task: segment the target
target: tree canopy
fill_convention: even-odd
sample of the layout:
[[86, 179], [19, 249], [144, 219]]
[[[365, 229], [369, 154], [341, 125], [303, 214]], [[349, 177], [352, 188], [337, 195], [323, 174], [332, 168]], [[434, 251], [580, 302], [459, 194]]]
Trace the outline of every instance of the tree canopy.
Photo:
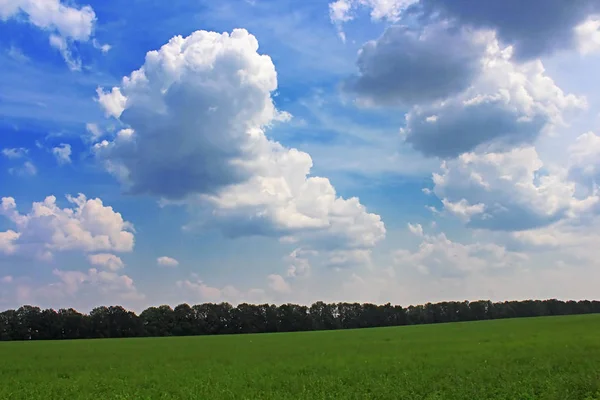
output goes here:
[[56, 310], [25, 305], [16, 310], [8, 310], [0, 313], [0, 340], [33, 340], [175, 336], [228, 334], [345, 329], [453, 322], [523, 317], [600, 313], [600, 301], [564, 301], [551, 299], [547, 300], [534, 300], [495, 302], [483, 300], [471, 302], [445, 302], [405, 307], [389, 304], [379, 305], [364, 303], [326, 303], [319, 301], [310, 306], [291, 304], [274, 305], [270, 304], [255, 305], [244, 303], [234, 307], [228, 303], [208, 303], [196, 305], [180, 304], [173, 309], [167, 305], [148, 308], [138, 315], [119, 306], [104, 306], [95, 308], [88, 314], [83, 314], [71, 308]]

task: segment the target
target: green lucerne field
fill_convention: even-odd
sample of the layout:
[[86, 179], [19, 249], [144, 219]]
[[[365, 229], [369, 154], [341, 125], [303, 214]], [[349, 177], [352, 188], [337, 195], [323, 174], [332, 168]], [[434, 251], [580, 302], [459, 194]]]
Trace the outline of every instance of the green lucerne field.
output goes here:
[[549, 317], [337, 331], [220, 336], [0, 343], [0, 399], [99, 399], [412, 399], [528, 399], [585, 400], [600, 399], [600, 315]]

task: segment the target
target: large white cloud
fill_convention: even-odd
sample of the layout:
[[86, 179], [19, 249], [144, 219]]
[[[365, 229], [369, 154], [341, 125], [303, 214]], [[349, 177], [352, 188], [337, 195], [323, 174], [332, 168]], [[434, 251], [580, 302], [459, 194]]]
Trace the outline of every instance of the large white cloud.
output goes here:
[[534, 147], [525, 147], [497, 153], [464, 153], [456, 159], [443, 162], [441, 172], [433, 174], [434, 192], [442, 201], [447, 211], [460, 217], [472, 227], [496, 230], [524, 230], [547, 225], [576, 213], [580, 213], [591, 206], [588, 194], [579, 194], [575, 183], [569, 180], [567, 168], [545, 166]]
[[454, 157], [464, 152], [471, 151], [483, 145], [493, 145], [496, 150], [509, 148], [533, 142], [541, 135], [565, 124], [565, 113], [587, 107], [585, 98], [569, 94], [565, 94], [545, 72], [543, 65], [539, 60], [522, 63], [513, 60], [513, 51], [511, 47], [502, 48], [491, 32], [477, 34], [488, 39], [487, 50], [481, 59], [482, 69], [466, 90], [445, 100], [413, 107], [406, 117], [406, 125], [402, 131], [407, 142], [425, 155], [443, 157]]
[[4, 245], [5, 253], [19, 252], [25, 254], [32, 254], [42, 258], [51, 257], [53, 252], [66, 251], [81, 251], [85, 252], [108, 251], [127, 252], [132, 250], [134, 245], [134, 237], [132, 224], [124, 220], [120, 213], [114, 211], [112, 207], [104, 205], [101, 199], [87, 199], [82, 193], [75, 197], [67, 196], [67, 200], [72, 204], [71, 208], [61, 208], [57, 205], [55, 196], [49, 196], [42, 202], [34, 202], [30, 212], [23, 214], [19, 213], [14, 199], [10, 197], [2, 198], [0, 213], [6, 217], [14, 224], [16, 228], [3, 233], [3, 242], [8, 242], [8, 246]]
[[194, 193], [210, 193], [221, 187], [247, 179], [251, 173], [243, 162], [259, 157], [260, 146], [264, 140], [263, 127], [273, 122], [279, 115], [273, 104], [270, 94], [278, 86], [275, 69], [269, 57], [257, 53], [258, 41], [244, 30], [235, 30], [231, 35], [202, 31], [198, 31], [185, 38], [177, 35], [159, 50], [148, 52], [143, 66], [122, 81], [122, 85], [107, 93], [100, 92], [99, 101], [111, 115], [120, 116], [121, 121], [133, 128], [134, 134], [97, 145], [97, 155], [124, 170], [123, 179], [132, 193], [144, 193], [171, 198], [181, 198]]
[[59, 50], [72, 70], [77, 70], [81, 69], [81, 62], [72, 54], [71, 43], [75, 41], [85, 42], [89, 40], [93, 33], [96, 20], [96, 16], [92, 8], [88, 5], [80, 7], [63, 4], [58, 0], [0, 0], [0, 20], [5, 20], [24, 17], [26, 21], [39, 28], [51, 32], [50, 39], [50, 44]]
[[357, 198], [346, 199], [339, 197], [328, 179], [320, 177], [307, 177], [312, 163], [309, 155], [293, 149], [289, 150], [276, 143], [264, 142], [271, 149], [266, 149], [262, 173], [251, 178], [247, 182], [229, 186], [214, 195], [204, 197], [214, 209], [212, 216], [231, 235], [242, 235], [248, 233], [283, 236], [290, 242], [310, 243], [312, 247], [322, 249], [341, 248], [371, 248], [385, 236], [385, 228], [379, 216], [368, 212]]
[[415, 28], [392, 26], [376, 41], [367, 42], [359, 52], [358, 61], [359, 74], [346, 80], [343, 87], [348, 94], [355, 95], [360, 105], [395, 106], [410, 110], [405, 115], [406, 122], [401, 132], [406, 142], [424, 155], [451, 158], [482, 146], [493, 146], [497, 150], [533, 143], [540, 136], [565, 126], [569, 117], [587, 106], [586, 98], [563, 92], [547, 74], [541, 60], [521, 61], [515, 58], [513, 46], [503, 46], [494, 31], [456, 27], [446, 21]]
[[307, 153], [287, 148], [265, 136], [265, 131], [271, 124], [289, 119], [289, 114], [276, 110], [271, 94], [277, 88], [277, 74], [269, 56], [258, 54], [258, 41], [245, 30], [237, 29], [230, 34], [198, 31], [187, 37], [176, 36], [158, 50], [148, 52], [143, 67], [124, 78], [120, 86], [107, 91], [99, 89], [99, 102], [109, 115], [116, 117], [129, 127], [114, 138], [97, 143], [94, 148], [96, 155], [131, 193], [150, 194], [172, 201], [185, 203], [205, 218], [205, 222], [217, 226], [230, 236], [253, 235], [273, 235], [305, 247], [328, 251], [334, 248], [341, 250], [369, 249], [385, 236], [385, 227], [379, 216], [368, 212], [357, 198], [340, 198], [328, 179], [309, 175], [313, 161]]

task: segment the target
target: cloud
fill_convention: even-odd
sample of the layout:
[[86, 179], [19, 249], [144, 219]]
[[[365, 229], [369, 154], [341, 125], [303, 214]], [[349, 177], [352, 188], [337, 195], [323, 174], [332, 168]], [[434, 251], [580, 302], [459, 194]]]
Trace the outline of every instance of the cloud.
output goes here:
[[[598, 265], [597, 244], [600, 239], [600, 216], [597, 211], [593, 213], [587, 213], [582, 216], [572, 216], [543, 227], [517, 232], [511, 232], [507, 243], [530, 252], [550, 252], [555, 260], [568, 260], [572, 263], [579, 265]], [[596, 195], [595, 203], [599, 204], [600, 198]], [[503, 241], [507, 238], [498, 238]]]
[[[119, 118], [124, 110], [126, 106], [126, 102], [127, 98], [122, 94], [120, 88], [114, 86], [111, 91], [105, 92], [102, 88], [98, 87], [96, 91], [97, 95], [97, 100], [104, 109], [106, 117], [111, 116], [115, 118]], [[128, 82], [128, 80], [124, 80], [123, 83]]]
[[176, 267], [179, 265], [179, 261], [173, 258], [165, 256], [163, 256], [157, 258], [157, 264], [160, 266], [174, 268], [172, 267]]
[[9, 275], [5, 276], [0, 279], [0, 283], [6, 283], [4, 284], [12, 283], [13, 281], [13, 277]]
[[274, 291], [278, 293], [291, 293], [291, 288], [290, 286], [281, 275], [273, 274], [267, 276], [269, 288]]
[[216, 195], [204, 197], [214, 209], [211, 218], [217, 221], [226, 232], [233, 236], [251, 232], [256, 234], [284, 236], [293, 242], [302, 242], [315, 249], [350, 248], [371, 248], [386, 235], [383, 223], [378, 215], [369, 213], [357, 198], [344, 199], [337, 196], [335, 190], [328, 179], [319, 177], [307, 178], [312, 162], [309, 155], [293, 149], [289, 151], [278, 144], [270, 143], [272, 156], [261, 175], [255, 176], [245, 183], [229, 186]]
[[569, 175], [575, 180], [585, 184], [592, 188], [600, 182], [600, 136], [591, 131], [580, 135], [568, 149], [569, 157]]
[[422, 224], [414, 224], [408, 223], [407, 225], [410, 232], [414, 235], [421, 237], [423, 236], [423, 229], [421, 225]]
[[310, 275], [311, 271], [311, 265], [309, 259], [310, 256], [318, 255], [318, 252], [299, 248], [292, 251], [286, 258], [289, 264], [287, 271], [287, 276], [291, 278], [306, 277]]
[[345, 250], [333, 250], [327, 253], [327, 258], [324, 264], [328, 267], [334, 267], [334, 269], [339, 270], [344, 268], [364, 266], [365, 267], [371, 267], [372, 265], [371, 255], [372, 251], [369, 249], [347, 249]]
[[442, 201], [444, 208], [452, 214], [468, 222], [474, 215], [481, 214], [485, 211], [485, 205], [481, 203], [471, 205], [465, 198], [461, 199], [457, 202], [452, 202], [445, 198], [443, 198]]
[[410, 6], [419, 0], [337, 0], [329, 4], [329, 13], [330, 19], [337, 27], [341, 39], [345, 41], [345, 35], [342, 29], [342, 24], [355, 18], [354, 13], [357, 8], [365, 7], [371, 9], [371, 18], [374, 20], [380, 20], [385, 19], [394, 22], [398, 20], [402, 12]]
[[[37, 169], [33, 162], [29, 160], [25, 160], [21, 166], [15, 167], [11, 167], [7, 170], [10, 174], [23, 177], [32, 176], [37, 175]], [[28, 157], [29, 149], [25, 148], [4, 148], [1, 153], [5, 158], [12, 160], [16, 160]]]
[[134, 289], [133, 280], [125, 275], [119, 275], [113, 272], [105, 271], [99, 271], [95, 268], [91, 268], [87, 272], [54, 270], [53, 274], [59, 277], [63, 284], [64, 283], [68, 293], [72, 294], [80, 289], [82, 284], [88, 283], [97, 284], [106, 284], [108, 290], [113, 289], [126, 289], [130, 290]]
[[92, 44], [94, 48], [98, 49], [104, 54], [108, 53], [112, 48], [112, 46], [108, 44], [103, 44], [99, 43], [95, 38], [92, 40]]
[[11, 0], [0, 2], [0, 20], [5, 21], [12, 18], [26, 21], [39, 28], [51, 32], [50, 44], [59, 50], [72, 71], [81, 69], [81, 61], [72, 55], [71, 46], [73, 42], [87, 42], [93, 34], [96, 16], [92, 8], [88, 5], [80, 7], [62, 4], [59, 0]]
[[16, 252], [17, 248], [16, 241], [20, 237], [20, 233], [11, 230], [7, 230], [9, 231], [0, 232], [0, 253], [7, 254], [12, 254]]
[[121, 275], [112, 271], [104, 271], [91, 268], [86, 271], [53, 269], [53, 275], [57, 277], [58, 281], [45, 285], [35, 287], [27, 287], [27, 298], [21, 300], [33, 303], [44, 303], [54, 307], [61, 306], [74, 307], [73, 301], [83, 301], [86, 307], [90, 308], [108, 303], [112, 305], [124, 302], [129, 305], [138, 304], [146, 297], [140, 293], [134, 283], [133, 279], [126, 275]]
[[454, 242], [447, 238], [445, 233], [435, 235], [424, 235], [423, 240], [416, 251], [399, 250], [394, 253], [394, 261], [397, 268], [408, 268], [413, 269], [424, 275], [435, 277], [454, 278], [460, 278], [470, 274], [522, 267], [528, 259], [526, 254], [508, 251], [505, 247], [489, 243], [483, 243], [465, 244]]
[[16, 47], [12, 44], [9, 49], [7, 51], [7, 55], [14, 60], [21, 63], [25, 63], [30, 61], [30, 58], [25, 55], [20, 48]]
[[86, 123], [86, 130], [89, 134], [90, 136], [90, 140], [94, 142], [101, 137], [102, 137], [103, 133], [102, 131], [96, 123]]
[[55, 48], [60, 52], [68, 66], [72, 71], [80, 71], [82, 63], [80, 59], [74, 57], [70, 47], [66, 39], [60, 36], [56, 35], [50, 35], [50, 45]]
[[61, 208], [57, 205], [55, 196], [49, 196], [42, 202], [33, 202], [30, 213], [22, 214], [17, 211], [15, 200], [10, 197], [2, 198], [0, 213], [9, 219], [16, 227], [16, 231], [3, 232], [4, 237], [10, 239], [10, 243], [14, 247], [13, 252], [17, 251], [23, 254], [32, 254], [43, 259], [51, 257], [53, 252], [62, 251], [80, 251], [87, 252], [108, 251], [127, 252], [132, 251], [134, 243], [133, 227], [131, 223], [124, 221], [120, 213], [114, 211], [112, 207], [104, 205], [100, 198], [88, 199], [82, 193], [75, 197], [67, 196], [68, 202], [72, 204], [71, 208]]
[[189, 280], [176, 281], [176, 286], [180, 289], [193, 295], [201, 301], [206, 302], [213, 302], [215, 303], [225, 301], [235, 304], [239, 304], [245, 302], [257, 304], [261, 304], [266, 302], [266, 297], [264, 289], [250, 289], [244, 292], [239, 290], [233, 286], [229, 285], [225, 286], [222, 288], [212, 287], [206, 284], [201, 280], [198, 279], [193, 281]]
[[356, 95], [362, 103], [378, 105], [392, 105], [397, 104], [406, 106], [443, 99], [467, 89], [483, 67], [481, 60], [486, 50], [485, 41], [471, 32], [461, 29], [457, 29], [442, 23], [428, 26], [421, 30], [411, 29], [405, 26], [395, 25], [387, 28], [382, 36], [376, 40], [367, 42], [360, 49], [357, 62], [359, 74], [345, 81], [342, 88], [348, 93]]
[[29, 150], [25, 148], [5, 148], [3, 149], [2, 150], [2, 155], [9, 159], [17, 159], [25, 157], [28, 154]]
[[378, 215], [369, 213], [357, 198], [340, 198], [328, 178], [309, 176], [313, 159], [306, 153], [285, 147], [266, 137], [265, 130], [274, 124], [288, 121], [289, 114], [276, 110], [271, 94], [277, 87], [277, 74], [269, 56], [258, 54], [258, 41], [245, 30], [237, 29], [230, 34], [198, 31], [187, 37], [176, 36], [158, 50], [148, 52], [143, 66], [122, 80], [121, 85], [106, 92], [99, 87], [98, 100], [108, 114], [121, 120], [130, 130], [94, 145], [95, 156], [122, 182], [128, 193], [156, 195], [168, 203], [187, 204], [203, 224], [218, 228], [229, 236], [260, 235], [283, 237], [304, 247], [329, 251], [333, 249], [368, 249], [385, 237], [385, 226]]
[[71, 146], [68, 144], [61, 143], [59, 146], [52, 148], [52, 153], [55, 157], [59, 165], [62, 165], [71, 163]]
[[61, 36], [83, 41], [88, 40], [93, 31], [93, 29], [96, 18], [94, 11], [90, 6], [84, 6], [80, 8], [67, 6], [61, 3], [57, 0], [13, 0], [0, 4], [0, 19], [5, 20], [11, 18], [18, 17], [21, 13], [26, 16], [28, 22], [42, 29], [46, 29], [58, 32]]
[[91, 268], [85, 271], [54, 269], [52, 273], [55, 279], [49, 283], [32, 283], [30, 278], [22, 277], [12, 279], [11, 285], [5, 285], [4, 298], [0, 297], [0, 302], [4, 306], [16, 308], [23, 304], [33, 304], [54, 309], [65, 308], [74, 308], [87, 313], [94, 307], [103, 306], [122, 305], [129, 309], [140, 309], [145, 303], [146, 298], [138, 289], [131, 277], [111, 271], [105, 271]]
[[586, 207], [586, 197], [577, 196], [575, 183], [568, 179], [567, 169], [563, 168], [548, 166], [543, 163], [534, 147], [522, 147], [505, 152], [493, 153], [466, 153], [454, 160], [442, 162], [441, 173], [433, 173], [434, 194], [442, 200], [445, 209], [451, 213], [459, 216], [472, 227], [495, 230], [524, 230], [546, 225], [566, 217], [571, 213]]
[[591, 15], [600, 11], [600, 4], [595, 0], [583, 0], [575, 2], [536, 0], [524, 2], [517, 0], [508, 0], [495, 2], [460, 0], [456, 1], [436, 0], [420, 0], [419, 7], [424, 16], [434, 20], [450, 20], [461, 26], [467, 25], [477, 28], [492, 29], [496, 31], [500, 40], [509, 45], [513, 45], [515, 49], [515, 56], [519, 59], [532, 59], [562, 49], [570, 49], [576, 45], [577, 33], [575, 29]]
[[12, 167], [8, 169], [9, 173], [14, 175], [26, 177], [24, 176], [33, 176], [37, 174], [37, 169], [34, 164], [30, 161], [25, 161], [22, 166], [18, 167]]
[[88, 255], [88, 261], [93, 265], [102, 267], [107, 269], [111, 271], [116, 271], [125, 267], [125, 265], [121, 259], [121, 258], [113, 254], [107, 253], [99, 253], [97, 254], [92, 254]]
[[[244, 30], [235, 30], [231, 35], [199, 31], [185, 38], [176, 36], [158, 51], [147, 52], [145, 65], [124, 79], [121, 85], [104, 94], [99, 88], [99, 101], [109, 115], [117, 116], [135, 132], [129, 140], [115, 141], [97, 147], [97, 155], [121, 166], [127, 173], [127, 184], [131, 192], [151, 194], [173, 199], [181, 198], [194, 193], [210, 193], [223, 186], [245, 180], [250, 174], [243, 165], [257, 156], [253, 154], [265, 140], [262, 128], [276, 119], [278, 115], [270, 95], [277, 85], [275, 69], [269, 57], [257, 53], [258, 41]], [[158, 150], [163, 161], [157, 164], [155, 154]]]
[[570, 94], [565, 94], [546, 73], [540, 60], [516, 64], [512, 58], [512, 47], [502, 48], [492, 34], [479, 32], [480, 35], [487, 37], [488, 44], [485, 56], [481, 59], [483, 69], [466, 90], [443, 101], [413, 107], [406, 117], [406, 125], [402, 130], [405, 140], [417, 150], [428, 156], [451, 158], [482, 146], [492, 146], [496, 149], [507, 149], [534, 142], [541, 134], [552, 131], [556, 126], [565, 126], [564, 114], [587, 107], [586, 99]]
[[402, 11], [419, 0], [338, 0], [329, 4], [330, 17], [333, 22], [346, 22], [354, 19], [353, 10], [359, 7], [364, 7], [371, 8], [371, 17], [375, 20], [386, 19], [391, 21], [395, 21], [399, 18]]
[[342, 24], [355, 19], [355, 10], [361, 7], [370, 9], [372, 20], [386, 20], [392, 22], [402, 21], [408, 24], [416, 20], [423, 25], [445, 22], [453, 25], [478, 29], [494, 30], [502, 42], [515, 48], [516, 59], [532, 59], [561, 50], [577, 47], [585, 54], [589, 48], [597, 48], [598, 38], [597, 14], [600, 13], [600, 4], [595, 0], [581, 0], [572, 4], [559, 0], [554, 1], [534, 0], [525, 3], [518, 0], [510, 0], [494, 2], [463, 0], [454, 1], [438, 0], [338, 0], [329, 4], [329, 15], [332, 22], [337, 26], [341, 37], [345, 39]]
[[589, 18], [575, 28], [575, 33], [576, 35], [578, 48], [581, 54], [586, 55], [600, 51], [600, 15], [596, 15]]

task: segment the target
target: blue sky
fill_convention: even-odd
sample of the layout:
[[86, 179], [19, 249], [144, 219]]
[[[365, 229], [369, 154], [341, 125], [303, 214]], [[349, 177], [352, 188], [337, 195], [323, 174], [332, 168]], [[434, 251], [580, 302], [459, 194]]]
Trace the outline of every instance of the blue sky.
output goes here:
[[15, 307], [26, 303], [49, 307], [75, 307], [87, 312], [96, 305], [118, 303], [137, 311], [149, 305], [218, 301], [255, 302], [371, 301], [410, 304], [441, 300], [547, 298], [593, 298], [600, 273], [597, 250], [600, 206], [596, 182], [600, 175], [600, 82], [595, 78], [600, 67], [600, 7], [592, 0], [565, 9], [562, 2], [502, 2], [497, 4], [433, 0], [241, 1], [207, 2], [133, 0], [125, 7], [114, 1], [19, 0], [0, 6], [0, 308]]

